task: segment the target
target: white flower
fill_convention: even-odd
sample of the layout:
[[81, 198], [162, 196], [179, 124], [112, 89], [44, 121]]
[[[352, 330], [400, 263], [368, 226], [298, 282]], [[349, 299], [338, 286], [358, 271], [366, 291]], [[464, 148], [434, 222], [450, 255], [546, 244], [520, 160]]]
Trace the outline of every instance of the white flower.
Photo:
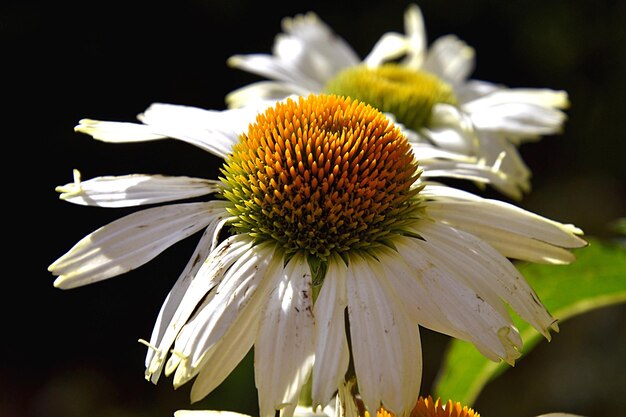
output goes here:
[[206, 194], [217, 196], [209, 201], [158, 205], [130, 214], [89, 234], [49, 267], [58, 288], [70, 288], [110, 278], [141, 266], [178, 241], [203, 230], [198, 246], [164, 303], [148, 345], [146, 378], [156, 383], [163, 370], [178, 387], [195, 378], [191, 392], [192, 401], [200, 400], [218, 386], [254, 346], [256, 383], [261, 417], [271, 417], [277, 409], [288, 417], [295, 411], [302, 386], [311, 376], [313, 406], [326, 405], [340, 388], [356, 380], [362, 401], [370, 411], [382, 406], [398, 415], [411, 408], [418, 397], [421, 375], [420, 325], [473, 343], [487, 358], [513, 363], [523, 343], [507, 312], [506, 304], [548, 338], [558, 325], [508, 258], [558, 264], [575, 259], [568, 249], [585, 246], [580, 229], [549, 220], [516, 207], [424, 180], [413, 150], [403, 132], [372, 106], [339, 96], [313, 95], [286, 100], [252, 112], [250, 108], [217, 112], [167, 105], [154, 105], [140, 117], [144, 124], [84, 121], [76, 129], [100, 139], [120, 142], [170, 137], [185, 140], [226, 159], [218, 181], [145, 175], [97, 178], [83, 182], [76, 173], [74, 183], [59, 187], [61, 197], [74, 203], [107, 207], [133, 206], [167, 202]]
[[519, 155], [517, 148], [521, 143], [560, 132], [567, 115], [561, 110], [569, 106], [567, 92], [547, 89], [508, 88], [488, 82], [468, 79], [474, 67], [475, 50], [452, 34], [434, 40], [429, 49], [421, 11], [416, 5], [410, 5], [405, 12], [405, 34], [385, 33], [366, 57], [362, 61], [353, 49], [312, 12], [283, 20], [283, 32], [276, 37], [272, 54], [234, 55], [227, 61], [231, 66], [257, 74], [272, 80], [256, 82], [231, 92], [226, 98], [230, 107], [240, 107], [260, 99], [279, 99], [292, 94], [304, 95], [321, 92], [345, 95], [368, 103], [386, 113], [390, 113], [415, 133], [410, 139], [434, 144], [443, 149], [476, 157], [491, 166], [496, 165], [506, 176], [507, 182], [492, 184], [508, 196], [518, 199], [530, 189], [530, 171]]

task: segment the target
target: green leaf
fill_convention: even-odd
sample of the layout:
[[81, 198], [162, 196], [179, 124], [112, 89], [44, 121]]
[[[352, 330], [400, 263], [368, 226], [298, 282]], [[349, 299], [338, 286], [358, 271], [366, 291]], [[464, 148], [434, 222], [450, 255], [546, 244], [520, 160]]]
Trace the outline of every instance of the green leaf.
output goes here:
[[[576, 250], [577, 260], [569, 265], [545, 265], [525, 263], [518, 264], [518, 268], [537, 293], [550, 313], [561, 322], [571, 317], [602, 307], [626, 302], [626, 251], [624, 247], [589, 238], [589, 247]], [[471, 406], [485, 385], [510, 366], [504, 362], [496, 363], [486, 358], [470, 343], [454, 339], [450, 344], [433, 390], [436, 396], [446, 400], [450, 399]], [[524, 342], [522, 358], [543, 338], [535, 329], [515, 315], [511, 314]]]

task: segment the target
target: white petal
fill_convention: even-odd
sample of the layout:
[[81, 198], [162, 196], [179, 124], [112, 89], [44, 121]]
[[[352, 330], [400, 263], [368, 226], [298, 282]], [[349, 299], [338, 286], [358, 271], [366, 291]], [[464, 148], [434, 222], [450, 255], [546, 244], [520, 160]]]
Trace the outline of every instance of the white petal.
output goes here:
[[141, 124], [124, 122], [117, 122], [101, 121], [90, 119], [82, 119], [74, 129], [78, 132], [84, 133], [90, 135], [95, 139], [107, 142], [119, 143], [136, 142], [163, 139], [167, 137], [154, 131], [149, 127]]
[[386, 62], [394, 59], [405, 54], [408, 48], [408, 40], [403, 35], [395, 33], [385, 33], [377, 42], [371, 51], [363, 61], [367, 65], [373, 67], [379, 66]]
[[368, 261], [355, 255], [350, 257], [347, 279], [348, 307], [353, 358], [360, 393], [367, 408], [371, 412], [382, 405], [391, 412], [403, 414], [417, 399], [421, 377], [421, 356], [419, 332], [416, 324], [410, 322], [408, 315], [389, 287], [385, 276], [380, 274], [381, 269], [373, 259]]
[[215, 295], [195, 313], [193, 318], [187, 323], [176, 341], [175, 350], [187, 358], [190, 368], [197, 367], [201, 357], [228, 329], [231, 325], [244, 310], [251, 310], [248, 306], [252, 302], [257, 309], [261, 307], [271, 289], [272, 277], [266, 277], [266, 270], [270, 275], [274, 257], [281, 258], [274, 254], [275, 246], [267, 242], [253, 246], [239, 257], [230, 267], [214, 290]]
[[113, 208], [152, 204], [196, 197], [216, 192], [219, 188], [219, 181], [185, 177], [169, 177], [158, 175], [150, 175], [136, 174], [121, 176], [108, 176], [98, 177], [85, 181], [81, 181], [79, 172], [74, 169], [74, 182], [61, 186], [56, 187], [56, 191], [61, 193], [60, 198], [74, 204]]
[[299, 95], [308, 95], [310, 91], [294, 84], [284, 82], [266, 81], [255, 82], [235, 90], [226, 95], [225, 100], [229, 108], [236, 108], [243, 107], [251, 103], [264, 100], [269, 101], [276, 101], [284, 98], [288, 96]]
[[557, 109], [543, 106], [532, 103], [504, 103], [491, 105], [487, 108], [471, 112], [470, 116], [474, 125], [479, 129], [493, 132], [497, 132], [517, 138], [529, 138], [531, 139], [541, 135], [553, 134], [561, 132], [563, 123], [566, 119], [566, 114]]
[[505, 256], [518, 259], [544, 263], [567, 263], [572, 261], [575, 257], [566, 249], [584, 247], [587, 243], [577, 235], [583, 235], [581, 230], [571, 225], [562, 224], [504, 202], [481, 198], [473, 194], [443, 186], [427, 185], [421, 193], [432, 200], [426, 203], [429, 216], [473, 234], [483, 239], [500, 251]]
[[[207, 278], [206, 274], [198, 276], [198, 272], [211, 253], [212, 259], [225, 253], [221, 250], [213, 252], [218, 243], [219, 234], [227, 218], [221, 219], [219, 214], [215, 214], [215, 217], [204, 232], [192, 256], [167, 296], [160, 310], [150, 338], [149, 347], [145, 362], [146, 367], [145, 378], [156, 384], [162, 371], [166, 356], [178, 333], [190, 315], [192, 310], [188, 309], [187, 314], [181, 314], [182, 308], [186, 305], [183, 301], [188, 289], [196, 278]], [[228, 244], [232, 252], [236, 253], [237, 242], [232, 239], [228, 239]], [[196, 296], [201, 296], [200, 291], [195, 291]], [[199, 279], [193, 287], [197, 289]]]
[[525, 89], [521, 88], [511, 89], [505, 88], [493, 92], [480, 98], [464, 104], [463, 108], [470, 113], [486, 110], [493, 106], [504, 104], [520, 103], [529, 104], [550, 108], [564, 109], [569, 106], [568, 92], [548, 89]]
[[463, 41], [452, 35], [446, 35], [435, 40], [429, 50], [424, 65], [424, 69], [440, 76], [451, 83], [456, 84], [465, 81], [474, 69], [475, 50]]
[[316, 337], [315, 360], [312, 377], [312, 395], [314, 407], [326, 405], [343, 380], [349, 364], [349, 354], [344, 317], [345, 309], [347, 305], [346, 282], [347, 266], [341, 258], [337, 256], [330, 258], [325, 280], [314, 307], [314, 313], [316, 321]]
[[307, 261], [300, 255], [296, 255], [289, 262], [281, 274], [273, 293], [267, 302], [255, 345], [255, 381], [258, 389], [260, 417], [274, 417], [274, 411], [290, 406], [295, 409], [301, 389], [309, 376], [313, 362], [314, 352], [314, 322], [312, 306], [311, 276]]
[[[419, 239], [402, 237], [394, 241], [396, 248], [405, 261], [414, 271], [415, 281], [406, 283], [406, 289], [397, 292], [399, 299], [412, 294], [417, 300], [412, 313], [426, 327], [473, 343], [484, 356], [497, 362], [501, 357], [511, 364], [519, 355], [516, 349], [521, 348], [522, 342], [508, 315], [501, 305], [494, 307], [464, 283], [463, 277], [458, 276], [455, 270], [448, 267], [450, 257], [437, 250], [433, 250], [433, 243]], [[428, 231], [426, 221], [420, 221], [419, 229]], [[405, 288], [397, 284], [398, 289]]]
[[445, 104], [438, 104], [433, 107], [430, 119], [428, 123], [428, 127], [421, 132], [429, 141], [442, 148], [449, 151], [470, 155], [474, 155], [480, 144], [471, 120], [468, 116], [457, 107]]
[[[433, 251], [439, 251], [440, 256], [448, 259], [448, 268], [454, 271], [456, 276], [461, 277], [468, 286], [497, 309], [501, 299], [505, 302], [523, 319], [532, 325], [549, 340], [550, 338], [549, 329], [559, 331], [555, 321], [545, 308], [534, 291], [528, 284], [516, 268], [504, 257], [486, 243], [471, 235], [444, 225], [432, 224], [425, 229], [420, 227], [420, 234], [430, 242]], [[500, 311], [506, 314], [505, 310]]]
[[346, 41], [339, 36], [314, 13], [310, 12], [303, 15], [299, 15], [293, 18], [285, 18], [282, 22], [283, 29], [287, 34], [287, 38], [297, 39], [301, 44], [301, 54], [292, 54], [290, 50], [284, 51], [278, 47], [278, 40], [282, 35], [278, 36], [274, 50], [275, 54], [284, 60], [289, 60], [301, 70], [319, 82], [321, 87], [341, 69], [359, 64], [360, 60], [358, 55]]
[[158, 103], [154, 103], [137, 117], [144, 123], [149, 126], [152, 130], [169, 137], [181, 140], [203, 149], [217, 156], [224, 158], [231, 152], [232, 147], [238, 140], [241, 133], [247, 132], [248, 125], [253, 122], [260, 109], [253, 106], [242, 109], [232, 109], [220, 111], [209, 110], [188, 106]]
[[407, 53], [407, 57], [402, 61], [402, 65], [408, 68], [416, 71], [420, 69], [424, 61], [427, 45], [427, 37], [422, 13], [419, 7], [415, 4], [411, 4], [407, 8], [404, 15], [404, 24], [405, 32], [409, 46]]
[[322, 89], [323, 85], [310, 78], [299, 69], [292, 64], [285, 62], [278, 58], [267, 54], [250, 54], [248, 55], [235, 55], [229, 58], [227, 62], [229, 66], [253, 73], [274, 80], [281, 81], [297, 85], [311, 92], [316, 92]]
[[[204, 398], [222, 383], [242, 360], [252, 347], [258, 330], [259, 320], [258, 308], [246, 308], [237, 318], [219, 341], [212, 346], [203, 356], [198, 364], [194, 366], [199, 372], [193, 383], [191, 391], [191, 401], [195, 402]], [[175, 380], [175, 386], [179, 386], [187, 380]], [[192, 370], [191, 375], [196, 375]]]
[[54, 283], [56, 287], [66, 289], [89, 284], [122, 274], [143, 265], [174, 244], [204, 228], [212, 219], [211, 213], [224, 212], [223, 206], [210, 202], [171, 205], [146, 209], [126, 216], [100, 228], [82, 239], [69, 251], [50, 266], [49, 271], [58, 276]]

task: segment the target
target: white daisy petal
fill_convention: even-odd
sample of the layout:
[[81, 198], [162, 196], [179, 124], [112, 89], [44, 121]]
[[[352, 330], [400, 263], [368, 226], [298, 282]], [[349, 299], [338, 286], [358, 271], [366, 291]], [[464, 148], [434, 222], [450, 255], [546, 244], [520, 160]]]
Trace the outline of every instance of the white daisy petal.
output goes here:
[[274, 411], [290, 406], [295, 409], [301, 388], [308, 378], [312, 367], [314, 354], [314, 323], [311, 288], [311, 274], [307, 263], [303, 256], [295, 255], [284, 268], [270, 298], [266, 300], [267, 305], [263, 314], [255, 346], [255, 380], [259, 395], [260, 417], [273, 417]]
[[498, 132], [517, 138], [532, 138], [542, 135], [559, 133], [567, 116], [561, 110], [529, 103], [504, 103], [494, 105], [485, 110], [474, 111], [470, 114], [472, 122], [478, 129], [489, 131]]
[[471, 233], [487, 241], [507, 257], [543, 263], [569, 263], [575, 258], [567, 249], [584, 247], [587, 243], [579, 236], [583, 231], [572, 226], [559, 223], [504, 202], [481, 198], [473, 194], [443, 186], [427, 185], [421, 192], [433, 200], [426, 203], [429, 215], [438, 220]]
[[417, 71], [422, 65], [426, 56], [427, 42], [427, 38], [423, 16], [419, 7], [415, 4], [411, 4], [407, 8], [404, 15], [404, 24], [405, 32], [409, 46], [407, 53], [407, 57], [402, 60], [402, 65], [410, 69]]
[[[522, 342], [508, 315], [501, 305], [492, 305], [465, 284], [464, 279], [449, 267], [451, 256], [445, 250], [440, 251], [428, 241], [412, 238], [403, 238], [394, 243], [407, 264], [411, 266], [417, 275], [417, 282], [426, 296], [439, 306], [438, 311], [430, 311], [425, 308], [412, 314], [427, 315], [426, 325], [429, 321], [437, 327], [432, 329], [472, 342], [488, 359], [496, 361], [502, 358], [511, 364], [518, 357]], [[424, 221], [419, 225], [419, 230], [428, 233], [429, 223]], [[431, 313], [433, 318], [427, 318]]]
[[209, 253], [213, 257], [224, 252], [220, 251], [213, 252], [216, 247], [219, 234], [227, 218], [222, 219], [220, 214], [216, 213], [213, 220], [205, 230], [193, 254], [163, 303], [150, 338], [149, 347], [145, 362], [146, 367], [145, 378], [156, 385], [165, 361], [165, 357], [173, 343], [176, 336], [191, 312], [181, 317], [181, 309], [183, 299], [194, 279], [198, 278], [197, 274], [204, 262], [209, 258]]
[[178, 139], [199, 147], [215, 155], [223, 158], [230, 153], [232, 147], [238, 140], [240, 134], [246, 131], [249, 123], [253, 121], [258, 113], [259, 109], [250, 105], [247, 109], [233, 109], [222, 111], [216, 111], [206, 110], [194, 107], [159, 103], [155, 103], [138, 116], [140, 121], [149, 126], [153, 130], [172, 138]]
[[[487, 300], [495, 307], [502, 299], [523, 319], [529, 323], [550, 340], [549, 329], [558, 331], [555, 321], [542, 304], [536, 294], [514, 266], [504, 257], [488, 244], [469, 234], [443, 225], [431, 225], [426, 232], [422, 227], [420, 231], [426, 239], [430, 241], [432, 250], [439, 250], [443, 257], [445, 249], [449, 258], [448, 267], [457, 271], [457, 276], [462, 277], [467, 285]], [[502, 309], [503, 314], [507, 313]]]
[[[221, 384], [243, 359], [253, 346], [258, 329], [260, 317], [256, 308], [245, 308], [221, 338], [206, 351], [190, 372], [183, 372], [192, 375], [197, 374], [190, 393], [192, 402], [198, 401], [205, 397]], [[180, 379], [175, 377], [174, 386], [180, 386], [189, 379]], [[262, 296], [255, 297], [262, 300]]]
[[407, 404], [406, 389], [416, 393], [415, 398], [410, 399], [414, 403], [417, 399], [419, 384], [409, 387], [404, 386], [405, 378], [415, 384], [415, 375], [421, 375], [420, 344], [417, 326], [407, 320], [406, 313], [386, 284], [384, 277], [375, 272], [381, 268], [372, 268], [376, 264], [356, 256], [350, 256], [347, 280], [348, 308], [353, 358], [361, 396], [368, 410], [375, 410], [382, 405], [391, 412], [401, 412]]
[[250, 250], [253, 243], [247, 235], [234, 235], [223, 242], [209, 254], [205, 261], [198, 267], [201, 257], [194, 257], [171, 291], [162, 308], [151, 338], [149, 351], [146, 357], [146, 378], [156, 383], [163, 368], [166, 356], [183, 326], [189, 319], [199, 304], [216, 284], [220, 282], [226, 272], [237, 259]]
[[60, 198], [73, 204], [103, 207], [126, 207], [151, 204], [186, 199], [214, 193], [219, 190], [219, 181], [187, 177], [170, 177], [158, 175], [150, 175], [136, 174], [121, 176], [108, 176], [98, 177], [85, 181], [80, 181], [80, 173], [75, 169], [74, 174], [74, 182], [55, 188], [60, 194]]
[[227, 64], [230, 66], [272, 79], [288, 83], [300, 85], [310, 91], [318, 91], [322, 86], [316, 81], [309, 78], [290, 63], [284, 62], [274, 57], [263, 54], [250, 54], [248, 55], [234, 55], [228, 59]]
[[292, 84], [283, 82], [265, 81], [260, 81], [232, 91], [226, 96], [225, 100], [229, 108], [237, 108], [246, 106], [255, 101], [262, 100], [279, 100], [292, 95], [307, 95], [309, 91], [296, 84]]
[[66, 289], [93, 283], [127, 272], [144, 264], [175, 243], [193, 234], [207, 226], [211, 219], [210, 213], [223, 210], [222, 206], [211, 202], [180, 204], [150, 208], [129, 215], [104, 226], [83, 238], [68, 252], [48, 267], [49, 271], [58, 276], [54, 283], [56, 287]]
[[298, 39], [302, 45], [295, 54], [288, 48], [279, 48], [277, 44], [281, 35], [277, 37], [273, 53], [284, 60], [291, 61], [300, 70], [323, 85], [331, 77], [342, 69], [359, 63], [359, 57], [350, 45], [340, 37], [313, 12], [291, 18], [283, 18], [282, 26], [289, 38]]
[[405, 54], [408, 48], [408, 41], [404, 36], [396, 33], [385, 33], [377, 42], [372, 50], [363, 61], [367, 66], [377, 67], [388, 61], [395, 59]]
[[264, 243], [252, 247], [234, 262], [214, 289], [215, 294], [205, 305], [198, 309], [193, 318], [189, 320], [176, 341], [175, 350], [188, 359], [191, 368], [195, 368], [204, 352], [218, 340], [227, 330], [243, 310], [249, 310], [248, 304], [256, 300], [255, 306], [257, 310], [263, 305], [258, 302], [259, 298], [264, 299], [271, 289], [272, 277], [265, 277], [265, 273], [272, 264], [275, 248], [274, 244]]
[[316, 321], [316, 336], [315, 361], [312, 373], [312, 395], [314, 407], [322, 406], [330, 401], [331, 397], [343, 380], [349, 364], [349, 353], [344, 319], [345, 309], [347, 305], [346, 282], [347, 267], [344, 261], [336, 255], [329, 262], [327, 274], [330, 278], [325, 280], [314, 307], [314, 313]]
[[519, 103], [535, 105], [549, 108], [564, 109], [569, 106], [568, 96], [567, 92], [548, 89], [539, 89], [517, 88], [515, 89], [502, 89], [494, 91], [475, 100], [463, 104], [463, 108], [470, 113], [487, 110], [493, 106], [514, 103]]
[[454, 35], [446, 35], [435, 40], [429, 50], [424, 65], [424, 69], [440, 76], [453, 84], [457, 84], [463, 82], [471, 73], [474, 69], [475, 61], [474, 63], [475, 53], [474, 49]]
[[81, 119], [75, 128], [75, 131], [87, 134], [98, 140], [106, 142], [120, 143], [148, 141], [162, 139], [167, 137], [154, 131], [148, 126], [136, 123], [120, 122], [115, 122], [101, 121], [90, 119]]

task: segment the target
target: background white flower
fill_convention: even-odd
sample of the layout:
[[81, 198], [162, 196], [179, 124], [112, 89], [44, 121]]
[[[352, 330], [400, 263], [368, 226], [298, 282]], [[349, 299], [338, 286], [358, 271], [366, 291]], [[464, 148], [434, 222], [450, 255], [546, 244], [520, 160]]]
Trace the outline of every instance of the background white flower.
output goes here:
[[507, 196], [518, 199], [530, 189], [530, 171], [519, 154], [517, 147], [524, 142], [560, 132], [567, 115], [561, 110], [569, 106], [567, 92], [548, 89], [510, 88], [489, 82], [470, 79], [475, 63], [475, 50], [452, 34], [438, 38], [428, 47], [422, 14], [418, 6], [410, 4], [405, 13], [405, 34], [386, 32], [362, 61], [355, 51], [312, 12], [283, 20], [283, 32], [276, 36], [272, 54], [233, 55], [227, 62], [232, 66], [267, 78], [273, 81], [259, 81], [233, 91], [226, 97], [230, 107], [241, 107], [260, 99], [279, 99], [292, 94], [306, 95], [311, 92], [328, 92], [345, 95], [367, 102], [385, 112], [394, 114], [397, 120], [415, 132], [411, 139], [435, 144], [440, 148], [476, 157], [488, 166], [495, 166], [506, 174], [507, 182], [492, 184]]

